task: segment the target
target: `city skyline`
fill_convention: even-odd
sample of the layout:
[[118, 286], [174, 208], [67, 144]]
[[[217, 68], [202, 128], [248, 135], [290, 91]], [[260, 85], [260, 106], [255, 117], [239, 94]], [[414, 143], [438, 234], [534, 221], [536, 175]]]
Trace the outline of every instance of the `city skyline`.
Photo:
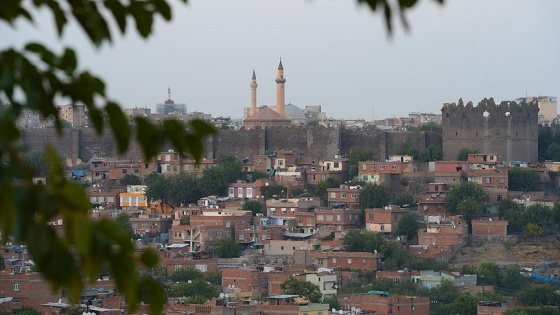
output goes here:
[[[541, 1], [535, 6], [522, 1], [492, 1], [447, 2], [441, 6], [429, 1], [420, 2], [407, 16], [411, 29], [406, 33], [395, 15], [393, 36], [389, 38], [381, 15], [351, 1], [271, 1], [264, 4], [256, 0], [232, 2], [217, 0], [213, 1], [190, 1], [188, 6], [174, 5], [174, 17], [171, 23], [156, 22], [154, 37], [144, 41], [133, 35], [116, 39], [113, 45], [96, 50], [82, 39], [82, 34], [74, 27], [67, 29], [62, 42], [78, 49], [81, 67], [90, 70], [106, 80], [108, 96], [120, 102], [123, 107], [148, 107], [155, 111], [155, 105], [166, 99], [169, 85], [174, 100], [179, 103], [186, 103], [189, 111], [201, 111], [217, 116], [242, 117], [244, 107], [249, 106], [251, 74], [254, 68], [258, 82], [258, 105], [275, 105], [275, 74], [280, 56], [284, 64], [286, 81], [286, 102], [303, 108], [307, 105], [321, 105], [328, 117], [376, 119], [406, 115], [410, 112], [440, 113], [442, 104], [462, 99], [476, 104], [485, 97], [494, 97], [496, 101], [511, 100], [522, 96], [559, 95], [560, 69], [560, 45], [557, 41], [560, 23], [554, 16], [560, 7], [560, 3], [553, 1]], [[51, 16], [41, 16], [35, 29], [19, 21], [14, 31], [2, 24], [0, 31], [8, 36], [1, 46], [20, 45], [31, 40], [45, 42], [52, 47], [57, 47]]]

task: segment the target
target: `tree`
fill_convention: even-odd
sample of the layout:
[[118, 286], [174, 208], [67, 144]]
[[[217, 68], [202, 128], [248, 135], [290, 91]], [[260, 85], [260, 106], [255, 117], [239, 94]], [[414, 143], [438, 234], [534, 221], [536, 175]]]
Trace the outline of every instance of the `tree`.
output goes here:
[[358, 200], [358, 204], [361, 209], [376, 208], [382, 208], [389, 204], [390, 196], [388, 191], [386, 187], [375, 184], [367, 184], [361, 191]]
[[458, 153], [456, 157], [456, 160], [459, 161], [467, 161], [468, 159], [468, 155], [471, 154], [475, 154], [479, 153], [479, 150], [475, 149], [465, 148], [461, 148]]
[[520, 266], [516, 265], [509, 265], [503, 274], [503, 278], [501, 283], [502, 287], [508, 288], [508, 289], [513, 291], [517, 291], [525, 287], [530, 282], [529, 278], [522, 275]]
[[554, 226], [555, 215], [554, 210], [542, 204], [535, 204], [526, 208], [524, 212], [524, 222], [528, 223], [532, 223], [536, 224], [540, 226], [544, 229], [550, 229]]
[[134, 231], [130, 222], [130, 215], [124, 212], [120, 212], [117, 216], [116, 220], [126, 233], [132, 238], [134, 234]]
[[311, 126], [315, 127], [320, 125], [320, 124], [319, 120], [315, 119], [313, 120], [308, 121], [307, 125], [310, 126]]
[[[449, 192], [446, 197], [446, 203], [448, 211], [452, 213], [461, 213], [461, 211], [469, 212], [471, 209], [477, 211], [482, 208], [488, 199], [488, 195], [482, 186], [478, 184], [473, 182], [468, 181], [451, 187]], [[466, 206], [459, 207], [460, 204], [468, 201], [469, 204]]]
[[142, 180], [137, 176], [133, 174], [125, 174], [119, 181], [119, 183], [124, 186], [131, 185], [138, 185], [142, 184]]
[[204, 170], [204, 171], [199, 180], [199, 186], [203, 195], [207, 196], [211, 195], [222, 196], [226, 194], [229, 183], [234, 183], [238, 180], [244, 177], [242, 170], [243, 168], [241, 161], [234, 156], [233, 155], [221, 154], [217, 160], [216, 166]]
[[174, 272], [170, 275], [170, 279], [174, 282], [186, 282], [202, 278], [204, 278], [204, 274], [199, 270], [192, 266], [188, 266], [187, 268], [182, 268]]
[[343, 243], [345, 251], [354, 252], [368, 252], [372, 253], [375, 251], [381, 252], [381, 249], [383, 245], [383, 238], [381, 234], [370, 231], [360, 230], [350, 230], [344, 237]]
[[181, 216], [179, 221], [179, 225], [189, 225], [190, 223], [190, 215], [184, 215], [182, 216]]
[[504, 217], [505, 214], [510, 211], [519, 211], [521, 210], [519, 204], [509, 198], [508, 198], [501, 200], [498, 206], [498, 212], [500, 216], [500, 217]]
[[556, 142], [552, 143], [547, 147], [547, 156], [549, 160], [556, 161], [560, 161], [560, 144]]
[[242, 249], [240, 245], [236, 243], [235, 242], [232, 238], [228, 237], [225, 237], [220, 239], [216, 247], [216, 254], [218, 258], [236, 258], [240, 257]]
[[418, 235], [418, 223], [415, 215], [409, 213], [409, 214], [404, 215], [398, 222], [396, 232], [397, 235], [405, 235], [409, 241], [415, 239]]
[[294, 187], [294, 188], [290, 190], [290, 197], [293, 198], [297, 197], [305, 193], [306, 192], [304, 188], [300, 187]]
[[523, 229], [523, 232], [525, 236], [533, 237], [535, 240], [539, 237], [544, 235], [544, 229], [541, 225], [534, 223], [529, 222]]
[[145, 178], [145, 183], [147, 187], [145, 193], [148, 202], [153, 202], [158, 201], [162, 203], [168, 202], [168, 184], [164, 176], [160, 174], [154, 173]]
[[203, 196], [199, 188], [197, 176], [191, 173], [182, 173], [169, 177], [165, 183], [167, 187], [168, 200], [170, 204], [177, 206], [185, 206], [191, 204], [195, 204]]
[[312, 283], [308, 281], [303, 281], [299, 280], [292, 276], [284, 282], [282, 282], [280, 286], [284, 293], [298, 295], [307, 298], [310, 302], [314, 303], [318, 303], [321, 301], [322, 297], [319, 286]]
[[544, 306], [548, 305], [552, 306], [556, 306], [560, 304], [560, 295], [556, 292], [556, 288], [551, 285], [538, 285], [526, 287], [517, 293], [516, 300], [523, 305], [528, 306]]
[[420, 155], [421, 150], [415, 145], [409, 141], [406, 141], [401, 144], [398, 149], [397, 152], [398, 155], [406, 155], [411, 156], [415, 159], [413, 160], [418, 160]]
[[181, 282], [178, 284], [173, 285], [170, 294], [173, 297], [192, 297], [197, 299], [195, 300], [191, 300], [191, 302], [201, 303], [205, 303], [206, 301], [218, 296], [218, 291], [214, 285], [208, 283], [205, 278], [198, 278], [187, 282]]
[[539, 189], [540, 179], [539, 173], [532, 171], [523, 170], [519, 167], [514, 167], [508, 170], [508, 190], [517, 191], [522, 191], [526, 192], [531, 191], [535, 191]]
[[243, 203], [242, 208], [244, 210], [249, 210], [251, 211], [253, 216], [255, 216], [260, 213], [262, 213], [263, 207], [261, 203], [257, 200], [253, 199], [249, 200], [247, 200]]
[[560, 315], [560, 311], [554, 308], [541, 306], [542, 307], [517, 307], [512, 309], [508, 309], [504, 311], [503, 315]]
[[379, 155], [377, 151], [373, 149], [369, 148], [361, 147], [356, 147], [352, 149], [351, 149], [349, 153], [348, 154], [348, 158], [351, 164], [356, 164], [360, 162], [369, 161], [375, 161], [378, 159]]
[[265, 185], [266, 186], [261, 186], [261, 191], [262, 197], [266, 200], [274, 198], [278, 199], [279, 198], [286, 198], [287, 193], [287, 189], [285, 186], [279, 185], [272, 185], [274, 186], [268, 185], [269, 186]]
[[430, 145], [422, 150], [421, 149], [417, 158], [419, 162], [426, 162], [442, 160], [443, 156], [443, 154], [441, 146], [434, 145]]
[[496, 263], [489, 261], [483, 260], [476, 269], [477, 279], [477, 285], [485, 285], [500, 286], [502, 279], [502, 275], [501, 271], [499, 267]]
[[392, 203], [401, 207], [406, 207], [415, 204], [414, 198], [411, 194], [403, 192], [404, 193], [400, 193], [393, 199]]

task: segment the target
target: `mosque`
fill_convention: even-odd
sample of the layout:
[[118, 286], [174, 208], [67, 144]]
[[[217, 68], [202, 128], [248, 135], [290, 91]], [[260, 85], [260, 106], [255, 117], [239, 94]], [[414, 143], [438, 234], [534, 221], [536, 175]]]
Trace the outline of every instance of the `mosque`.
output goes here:
[[276, 106], [263, 106], [257, 107], [257, 89], [258, 85], [255, 72], [253, 69], [252, 78], [250, 83], [251, 91], [251, 103], [249, 108], [246, 108], [244, 123], [244, 127], [247, 129], [253, 129], [259, 127], [265, 128], [268, 127], [274, 127], [289, 126], [293, 124], [300, 125], [306, 123], [308, 119], [304, 112], [297, 106], [290, 104], [285, 105], [285, 85], [286, 79], [284, 76], [284, 70], [281, 59], [280, 60], [275, 81], [276, 83]]

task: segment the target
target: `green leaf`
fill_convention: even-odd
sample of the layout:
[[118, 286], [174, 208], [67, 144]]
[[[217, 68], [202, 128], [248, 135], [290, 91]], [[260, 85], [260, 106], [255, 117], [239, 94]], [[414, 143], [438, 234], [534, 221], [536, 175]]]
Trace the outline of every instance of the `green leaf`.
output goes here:
[[48, 6], [51, 10], [53, 15], [58, 34], [60, 36], [62, 36], [62, 33], [67, 22], [67, 19], [58, 2], [56, 1], [52, 1], [52, 0], [46, 2]]
[[70, 49], [71, 48], [66, 48], [61, 58], [60, 57], [59, 67], [64, 70], [67, 74], [71, 74], [76, 70], [77, 66], [77, 58], [74, 50]]
[[118, 26], [120, 31], [123, 35], [126, 31], [127, 22], [126, 17], [126, 12], [125, 8], [120, 1], [104, 1], [104, 5], [110, 10], [112, 14], [114, 19]]
[[156, 9], [165, 20], [170, 20], [172, 16], [171, 9], [167, 1], [163, 0], [151, 0], [154, 5]]
[[117, 143], [117, 149], [119, 154], [125, 153], [128, 148], [129, 143], [130, 139], [130, 127], [127, 119], [119, 105], [110, 101], [106, 106], [105, 110], [108, 116], [110, 126]]
[[140, 257], [142, 264], [149, 268], [151, 268], [156, 267], [159, 261], [159, 255], [152, 249], [148, 249], [143, 251]]
[[155, 125], [145, 118], [141, 117], [135, 117], [136, 127], [136, 138], [140, 145], [142, 149], [145, 162], [153, 159], [158, 153], [163, 141], [163, 138], [162, 134]]

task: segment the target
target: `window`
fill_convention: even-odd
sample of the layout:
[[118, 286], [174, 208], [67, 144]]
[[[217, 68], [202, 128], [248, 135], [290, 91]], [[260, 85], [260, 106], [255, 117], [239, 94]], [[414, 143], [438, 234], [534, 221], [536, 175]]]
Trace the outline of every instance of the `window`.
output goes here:
[[127, 174], [127, 169], [122, 169], [122, 174]]
[[182, 269], [182, 265], [175, 265], [175, 271], [181, 270]]
[[346, 198], [346, 193], [345, 192], [341, 192], [341, 198]]
[[235, 192], [233, 187], [231, 187], [228, 189], [228, 193], [229, 197], [233, 198], [235, 196]]
[[337, 259], [336, 258], [332, 258], [332, 263], [337, 263]]
[[351, 198], [354, 198], [354, 200], [357, 196], [358, 195], [354, 192], [351, 193]]
[[339, 168], [339, 162], [334, 162], [334, 168]]
[[369, 220], [374, 220], [374, 213], [369, 213]]
[[263, 166], [263, 160], [259, 160], [258, 162], [258, 166]]
[[16, 291], [20, 291], [20, 284], [18, 282], [14, 282], [13, 281], [12, 286], [13, 291], [18, 292]]
[[370, 167], [371, 170], [375, 170], [376, 169], [375, 164], [371, 164]]
[[134, 169], [134, 173], [137, 174], [139, 173], [139, 169]]
[[334, 199], [335, 197], [336, 199], [336, 192], [331, 192], [330, 194], [330, 198]]
[[385, 165], [383, 164], [380, 165], [380, 170], [384, 170], [385, 169]]
[[487, 184], [491, 184], [491, 178], [489, 177], [485, 177], [485, 183]]
[[380, 230], [383, 231], [384, 231], [384, 224], [381, 224], [380, 226]]
[[391, 170], [396, 170], [397, 169], [396, 165], [392, 164], [391, 166]]
[[246, 188], [246, 197], [248, 198], [252, 198], [253, 196], [253, 189], [251, 187], [247, 187], [249, 188]]
[[500, 201], [502, 201], [503, 197], [502, 195], [497, 195], [497, 199], [498, 203]]
[[341, 215], [339, 214], [336, 215], [336, 220], [339, 221], [341, 221]]
[[500, 179], [499, 177], [499, 182], [500, 184], [504, 184], [505, 182], [505, 180], [502, 176]]
[[142, 223], [142, 229], [147, 229], [148, 228], [148, 224], [146, 223]]
[[323, 215], [321, 214], [322, 215], [317, 215], [317, 221], [323, 221]]
[[327, 215], [327, 221], [333, 221], [333, 216], [331, 215]]
[[367, 169], [367, 165], [366, 164], [362, 164], [362, 170], [366, 170]]
[[348, 264], [352, 264], [352, 258], [348, 258], [347, 261]]
[[245, 239], [244, 234], [239, 234], [239, 240], [244, 240]]

